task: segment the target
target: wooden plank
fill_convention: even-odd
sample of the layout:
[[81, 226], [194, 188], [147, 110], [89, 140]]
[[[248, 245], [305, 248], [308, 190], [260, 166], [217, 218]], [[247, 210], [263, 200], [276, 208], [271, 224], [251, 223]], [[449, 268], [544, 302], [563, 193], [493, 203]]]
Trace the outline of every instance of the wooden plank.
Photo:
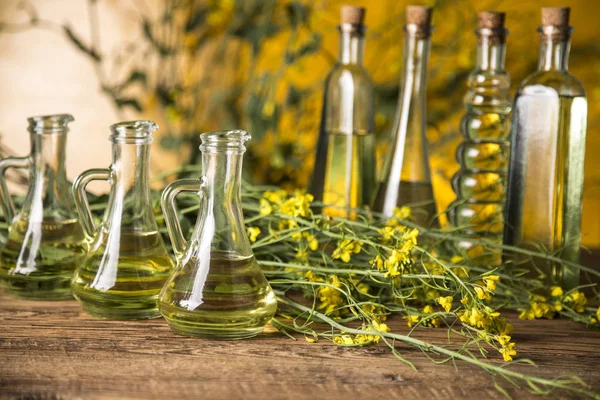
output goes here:
[[[311, 345], [301, 337], [294, 341], [275, 332], [266, 333], [255, 339], [235, 342], [213, 341], [178, 336], [172, 333], [164, 320], [124, 322], [98, 320], [83, 313], [75, 301], [57, 302], [33, 302], [0, 297], [0, 397], [26, 399], [151, 399], [172, 398], [315, 399], [358, 398], [499, 399], [503, 397], [494, 387], [489, 375], [464, 363], [457, 363], [457, 370], [451, 365], [434, 365], [418, 350], [399, 344], [397, 349], [415, 363], [419, 371], [414, 371], [394, 357], [384, 345], [359, 348], [341, 348], [322, 340]], [[520, 366], [515, 369], [532, 371], [541, 376], [551, 378], [568, 373], [576, 373], [600, 392], [600, 332], [569, 321], [520, 321], [511, 313], [515, 328], [514, 339], [518, 345], [519, 355], [533, 359], [539, 365], [537, 369]], [[445, 329], [422, 329], [417, 336], [444, 344], [446, 333]], [[389, 322], [395, 331], [405, 334], [408, 330], [400, 318]], [[508, 390], [520, 398], [531, 398], [522, 391]], [[492, 359], [499, 360], [499, 355], [491, 354]]]

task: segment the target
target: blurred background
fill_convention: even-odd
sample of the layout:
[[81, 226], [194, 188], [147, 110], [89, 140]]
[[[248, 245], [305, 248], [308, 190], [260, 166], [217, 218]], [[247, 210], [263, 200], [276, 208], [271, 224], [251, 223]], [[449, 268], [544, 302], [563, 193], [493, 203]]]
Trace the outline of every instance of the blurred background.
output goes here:
[[[600, 25], [597, 20], [600, 2], [589, 0], [448, 0], [430, 1], [378, 0], [374, 1], [302, 0], [1, 0], [0, 9], [0, 156], [28, 154], [29, 148], [26, 120], [27, 116], [56, 113], [72, 113], [75, 117], [68, 143], [68, 175], [71, 180], [85, 169], [109, 165], [111, 157], [108, 125], [124, 119], [152, 119], [160, 124], [153, 147], [152, 170], [154, 174], [197, 162], [199, 132], [232, 128], [248, 129], [253, 137], [245, 162], [245, 177], [253, 182], [277, 184], [290, 188], [306, 186], [310, 174], [320, 115], [323, 79], [337, 59], [339, 9], [342, 4], [367, 6], [366, 23], [368, 27], [365, 63], [376, 85], [376, 132], [380, 137], [389, 135], [397, 100], [402, 63], [404, 8], [409, 3], [435, 6], [428, 90], [428, 134], [436, 200], [441, 211], [455, 198], [449, 183], [458, 166], [453, 155], [460, 140], [459, 126], [466, 77], [475, 62], [475, 12], [485, 10], [507, 11], [508, 42], [507, 69], [513, 77], [513, 93], [521, 80], [536, 69], [538, 52], [538, 29], [541, 6], [571, 6], [571, 25], [575, 27], [569, 68], [587, 89], [589, 108], [583, 222], [583, 245], [600, 248], [600, 161], [596, 156], [600, 148]], [[11, 178], [18, 183], [26, 177], [12, 173]]]

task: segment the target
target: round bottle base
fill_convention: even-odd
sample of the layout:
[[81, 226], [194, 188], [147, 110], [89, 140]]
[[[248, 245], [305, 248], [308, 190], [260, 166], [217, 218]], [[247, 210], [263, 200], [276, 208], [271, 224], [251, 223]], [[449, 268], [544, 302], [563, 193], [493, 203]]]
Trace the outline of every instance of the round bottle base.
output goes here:
[[3, 278], [0, 282], [4, 294], [12, 297], [16, 297], [29, 300], [50, 301], [69, 300], [74, 298], [70, 286], [70, 277], [62, 279], [41, 279], [34, 276], [9, 276]]
[[263, 332], [265, 326], [242, 328], [238, 327], [233, 329], [225, 327], [220, 328], [213, 326], [187, 322], [177, 321], [165, 317], [172, 331], [177, 334], [185, 336], [217, 340], [240, 340], [254, 337]]
[[86, 288], [82, 290], [74, 284], [72, 287], [74, 296], [81, 304], [84, 311], [95, 317], [111, 320], [140, 320], [158, 318], [161, 316], [158, 308], [157, 301], [158, 293], [150, 295], [145, 295], [141, 296], [132, 294], [126, 295], [95, 291]]
[[122, 308], [110, 309], [103, 307], [99, 307], [89, 304], [80, 301], [85, 312], [95, 317], [110, 320], [138, 320], [153, 319], [161, 317], [161, 316], [157, 308], [151, 309], [128, 309]]

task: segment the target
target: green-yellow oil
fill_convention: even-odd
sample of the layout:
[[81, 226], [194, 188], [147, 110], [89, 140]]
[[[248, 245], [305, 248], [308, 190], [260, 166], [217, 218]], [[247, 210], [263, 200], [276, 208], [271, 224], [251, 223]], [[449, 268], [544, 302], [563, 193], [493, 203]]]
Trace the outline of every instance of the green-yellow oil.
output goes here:
[[133, 230], [121, 230], [119, 235], [110, 236], [114, 233], [101, 232], [92, 247], [88, 256], [76, 273], [71, 285], [74, 295], [81, 303], [85, 311], [97, 317], [122, 320], [155, 318], [160, 316], [157, 305], [158, 294], [172, 271], [173, 263], [158, 232], [137, 232]]
[[276, 312], [277, 302], [273, 292], [254, 257], [242, 257], [223, 252], [214, 252], [206, 266], [194, 258], [187, 261], [183, 267], [178, 268], [161, 293], [159, 301], [160, 311], [175, 332], [182, 335], [218, 339], [241, 339], [254, 336], [262, 332], [264, 327]]
[[6, 294], [19, 297], [38, 300], [59, 300], [72, 298], [70, 283], [74, 271], [85, 255], [86, 250], [83, 233], [80, 225], [76, 219], [66, 220], [44, 220], [40, 222], [35, 222], [23, 219], [15, 221], [11, 226], [7, 241], [0, 254], [0, 282]]

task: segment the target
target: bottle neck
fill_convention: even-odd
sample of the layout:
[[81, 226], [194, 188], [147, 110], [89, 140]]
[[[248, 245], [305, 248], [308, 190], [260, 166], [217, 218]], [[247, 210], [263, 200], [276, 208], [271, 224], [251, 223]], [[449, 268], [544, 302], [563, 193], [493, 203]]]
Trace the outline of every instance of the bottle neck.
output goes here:
[[538, 66], [538, 71], [559, 71], [566, 72], [568, 69], [568, 60], [570, 48], [570, 34], [558, 35], [551, 33], [545, 33], [542, 26], [540, 30], [541, 34], [540, 43], [540, 54]]
[[[411, 33], [407, 33], [405, 42], [404, 67], [403, 77], [401, 85], [401, 93], [408, 93], [402, 100], [403, 103], [411, 103], [409, 108], [418, 110], [422, 116], [423, 120], [419, 127], [425, 129], [424, 119], [425, 115], [427, 67], [430, 42], [429, 37], [420, 38]], [[410, 98], [407, 97], [410, 93]]]
[[476, 69], [480, 71], [493, 72], [500, 72], [504, 71], [506, 49], [506, 45], [504, 37], [495, 36], [484, 33], [480, 31], [478, 33], [477, 60], [476, 63]]
[[149, 171], [150, 149], [150, 144], [137, 144], [119, 143], [113, 145], [113, 151], [112, 174], [111, 178], [114, 186], [113, 189], [120, 192], [126, 197], [134, 198], [137, 196], [142, 199], [150, 201], [150, 175]]
[[340, 29], [339, 52], [339, 63], [343, 65], [352, 64], [362, 66], [363, 62], [364, 46], [365, 41], [362, 32], [350, 31]]
[[66, 153], [66, 132], [62, 133], [46, 134], [31, 133], [31, 147], [32, 167], [35, 170], [32, 179], [42, 179], [49, 185], [56, 185], [66, 183], [66, 171], [65, 167]]
[[240, 256], [252, 256], [252, 251], [246, 234], [241, 203], [241, 173], [243, 158], [243, 152], [232, 150], [205, 148], [202, 155], [203, 173], [206, 179], [206, 191], [207, 201], [206, 226], [214, 230], [215, 238], [211, 241], [213, 250], [232, 252]]

